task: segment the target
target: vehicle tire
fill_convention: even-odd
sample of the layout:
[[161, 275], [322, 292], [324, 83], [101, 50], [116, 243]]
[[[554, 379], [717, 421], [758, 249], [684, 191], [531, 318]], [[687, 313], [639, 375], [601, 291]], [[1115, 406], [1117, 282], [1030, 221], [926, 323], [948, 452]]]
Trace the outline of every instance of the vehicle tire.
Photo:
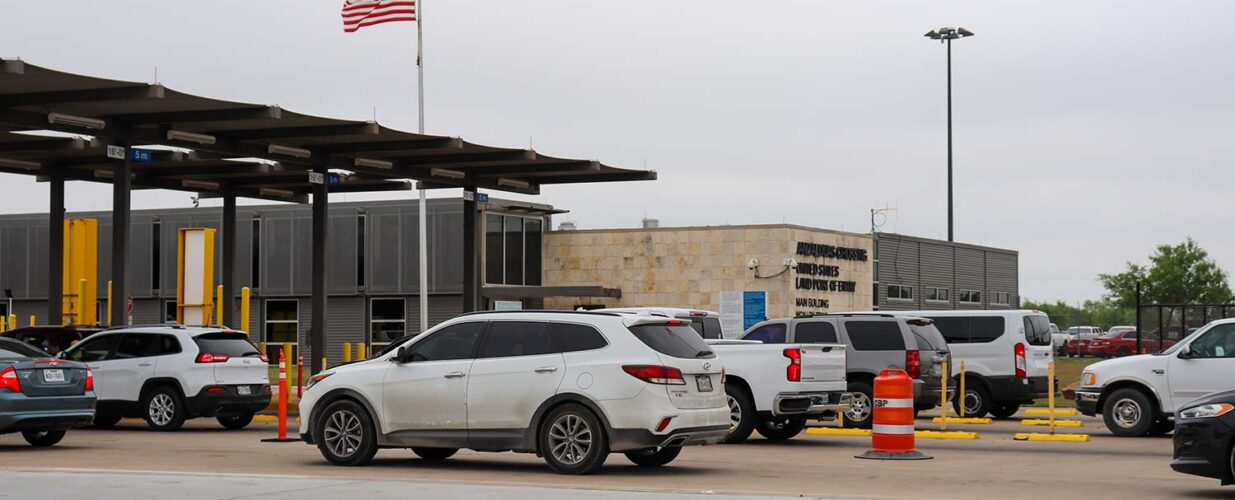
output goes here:
[[1148, 397], [1142, 392], [1136, 389], [1125, 388], [1116, 391], [1107, 397], [1103, 410], [1104, 421], [1108, 429], [1117, 436], [1126, 437], [1144, 436], [1149, 432], [1157, 417], [1152, 404]]
[[993, 406], [989, 392], [984, 386], [977, 384], [973, 384], [966, 388], [965, 394], [960, 398], [953, 398], [953, 404], [954, 408], [960, 415], [962, 401], [965, 406], [964, 417], [980, 418], [986, 416]]
[[1153, 436], [1164, 436], [1174, 431], [1174, 422], [1165, 418], [1158, 418], [1150, 428], [1146, 435]]
[[153, 430], [162, 432], [175, 431], [182, 427], [186, 419], [186, 414], [183, 399], [175, 389], [167, 386], [162, 386], [152, 389], [143, 400], [144, 418], [148, 426]]
[[61, 430], [54, 431], [48, 430], [39, 431], [35, 430], [22, 431], [23, 438], [33, 447], [49, 447], [54, 445], [61, 441], [65, 435], [67, 431]]
[[1020, 405], [1016, 403], [1002, 403], [996, 404], [989, 410], [990, 415], [996, 419], [1001, 420], [1009, 419], [1019, 411]]
[[413, 447], [412, 450], [415, 454], [425, 460], [436, 461], [444, 460], [454, 455], [458, 452], [458, 448], [439, 448], [417, 447]]
[[93, 420], [92, 426], [96, 428], [112, 428], [121, 421], [121, 417], [117, 416], [97, 416], [97, 414]]
[[254, 418], [254, 414], [242, 414], [244, 415], [222, 416], [216, 417], [216, 419], [225, 429], [234, 430], [242, 429], [250, 424]]
[[772, 441], [779, 441], [791, 439], [801, 433], [806, 428], [806, 422], [805, 418], [779, 418], [781, 419], [760, 420], [759, 424], [755, 428], [756, 431], [765, 438]]
[[598, 418], [587, 408], [578, 404], [570, 403], [558, 407], [551, 411], [541, 423], [538, 435], [538, 449], [551, 469], [559, 474], [576, 475], [588, 474], [597, 471], [604, 463], [610, 452], [607, 436]]
[[1129, 348], [1125, 347], [1120, 347], [1117, 351], [1115, 355], [1117, 357], [1124, 357], [1128, 356], [1132, 354], [1132, 352]]
[[625, 455], [631, 462], [640, 467], [661, 467], [673, 461], [681, 452], [682, 447], [663, 447], [659, 449], [652, 448], [641, 450], [626, 452]]
[[728, 434], [722, 439], [722, 443], [729, 444], [740, 444], [747, 440], [754, 429], [757, 422], [757, 412], [752, 397], [742, 385], [731, 383], [726, 383], [725, 387], [727, 403], [730, 409], [730, 429]]
[[1235, 443], [1233, 443], [1229, 454], [1230, 456], [1229, 460], [1230, 460], [1227, 480], [1231, 482], [1231, 483], [1235, 483]]
[[849, 409], [844, 412], [845, 426], [859, 428], [870, 428], [873, 420], [873, 390], [871, 383], [863, 381], [853, 381], [848, 384], [848, 390], [852, 395], [852, 400]]
[[347, 466], [360, 466], [370, 463], [378, 450], [376, 432], [370, 416], [363, 406], [349, 399], [344, 399], [332, 403], [323, 410], [314, 425], [314, 439], [323, 457], [332, 464]]

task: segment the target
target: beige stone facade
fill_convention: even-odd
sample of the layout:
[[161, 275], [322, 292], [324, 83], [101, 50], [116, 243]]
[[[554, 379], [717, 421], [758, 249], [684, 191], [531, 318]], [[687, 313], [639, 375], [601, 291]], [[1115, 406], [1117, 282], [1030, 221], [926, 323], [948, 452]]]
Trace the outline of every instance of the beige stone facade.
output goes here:
[[[792, 316], [801, 313], [871, 309], [873, 289], [873, 245], [871, 236], [785, 224], [769, 225], [721, 226], [639, 229], [608, 229], [557, 231], [546, 233], [544, 253], [544, 284], [549, 286], [592, 285], [622, 289], [622, 298], [558, 297], [546, 299], [546, 308], [569, 308], [585, 304], [601, 304], [609, 307], [640, 306], [685, 307], [719, 311], [722, 292], [766, 291], [768, 317]], [[747, 268], [752, 259], [758, 260], [757, 271]], [[793, 268], [786, 268], [787, 258], [797, 262]]]

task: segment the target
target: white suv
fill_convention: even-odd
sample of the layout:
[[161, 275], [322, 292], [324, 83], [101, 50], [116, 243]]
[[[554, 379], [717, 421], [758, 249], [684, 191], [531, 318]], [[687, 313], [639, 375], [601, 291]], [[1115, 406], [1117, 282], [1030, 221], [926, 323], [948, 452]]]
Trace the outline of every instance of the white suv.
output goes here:
[[267, 360], [249, 340], [246, 333], [212, 327], [191, 328], [178, 325], [161, 325], [149, 327], [130, 327], [96, 333], [56, 357], [87, 363], [93, 372], [98, 401], [94, 426], [111, 427], [123, 417], [142, 417], [153, 430], [168, 431], [179, 429], [188, 417], [215, 417], [226, 429], [241, 429], [251, 422], [255, 413], [266, 408], [271, 398]]
[[610, 452], [622, 452], [638, 466], [661, 466], [675, 459], [683, 445], [718, 443], [730, 429], [721, 362], [685, 320], [595, 312], [477, 312], [461, 316], [405, 341], [370, 360], [339, 366], [314, 376], [300, 403], [300, 438], [317, 446], [327, 460], [338, 465], [361, 465], [370, 462], [379, 448], [409, 448], [424, 459], [442, 460], [460, 450], [533, 452], [543, 457], [555, 472], [580, 475], [598, 470]]

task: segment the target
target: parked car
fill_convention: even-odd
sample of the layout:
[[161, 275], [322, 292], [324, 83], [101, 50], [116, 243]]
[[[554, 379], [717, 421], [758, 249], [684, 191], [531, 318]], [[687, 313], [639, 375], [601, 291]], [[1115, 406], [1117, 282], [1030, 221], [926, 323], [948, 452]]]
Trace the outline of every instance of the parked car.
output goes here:
[[[1106, 358], [1115, 357], [1124, 357], [1138, 352], [1137, 348], [1138, 344], [1137, 339], [1138, 331], [1121, 330], [1114, 333], [1109, 333], [1090, 341], [1087, 353], [1093, 356]], [[1157, 352], [1164, 348], [1168, 348], [1176, 343], [1169, 339], [1162, 343], [1155, 337], [1146, 335], [1140, 342], [1140, 353], [1147, 353]]]
[[213, 417], [226, 429], [239, 429], [249, 425], [255, 414], [268, 406], [271, 398], [267, 359], [249, 340], [246, 333], [212, 327], [186, 327], [178, 325], [160, 325], [144, 327], [130, 327], [100, 332], [62, 353], [57, 357], [87, 363], [96, 377], [97, 411], [95, 426], [112, 427], [123, 417], [143, 417], [151, 429], [159, 431], [177, 431], [188, 418]]
[[1077, 409], [1088, 416], [1102, 415], [1108, 429], [1117, 436], [1165, 435], [1174, 428], [1172, 421], [1178, 409], [1189, 407], [1191, 402], [1215, 392], [1231, 390], [1235, 383], [1235, 319], [1225, 319], [1212, 322], [1168, 349], [1159, 353], [1106, 360], [1090, 365], [1083, 371], [1077, 396]]
[[[914, 379], [915, 410], [923, 410], [936, 406], [941, 397], [942, 363], [949, 355], [946, 344], [929, 320], [918, 318], [898, 318], [887, 314], [869, 313], [845, 313], [766, 321], [753, 326], [743, 335], [742, 340], [754, 340], [770, 344], [838, 343], [845, 346], [847, 390], [851, 395], [850, 405], [844, 416], [847, 425], [866, 428], [871, 426], [873, 414], [873, 381], [880, 371], [887, 368], [902, 368]], [[919, 341], [923, 336], [934, 339], [933, 343]]]
[[950, 369], [953, 377], [959, 376], [959, 361], [966, 362], [966, 390], [963, 398], [952, 399], [957, 410], [964, 403], [966, 416], [981, 417], [988, 413], [997, 418], [1009, 418], [1017, 412], [1022, 404], [1029, 404], [1038, 398], [1046, 398], [1048, 390], [1048, 367], [1053, 357], [1048, 315], [1040, 311], [1030, 310], [961, 310], [957, 311], [888, 311], [895, 316], [925, 317], [932, 320], [947, 342], [953, 361]]
[[0, 338], [0, 434], [20, 432], [29, 444], [36, 447], [52, 446], [62, 440], [69, 428], [90, 424], [95, 414], [94, 380], [90, 369], [82, 363], [59, 360], [22, 342], [7, 338]]
[[1102, 331], [1099, 327], [1085, 326], [1079, 326], [1075, 327], [1071, 327], [1066, 331], [1069, 338], [1067, 342], [1065, 351], [1062, 355], [1082, 357], [1088, 355], [1090, 341], [1102, 335]]
[[671, 318], [601, 312], [509, 311], [472, 313], [460, 316], [407, 340], [381, 356], [331, 369], [315, 375], [300, 401], [300, 436], [305, 442], [316, 445], [326, 460], [337, 465], [362, 465], [370, 462], [380, 448], [408, 448], [429, 461], [446, 459], [462, 448], [484, 451], [512, 451], [540, 454], [553, 471], [564, 474], [585, 474], [598, 470], [611, 452], [620, 452], [638, 466], [657, 467], [675, 460], [683, 446], [718, 443], [729, 431], [729, 410], [722, 390], [724, 371], [721, 361], [686, 321]]
[[[685, 308], [663, 307], [636, 307], [634, 308], [614, 308], [600, 309], [595, 311], [639, 314], [681, 319], [690, 321], [690, 327], [696, 330], [703, 339], [722, 339], [727, 337], [723, 332], [719, 312]], [[733, 337], [741, 332], [734, 332]]]
[[1220, 479], [1222, 485], [1235, 484], [1235, 389], [1214, 394], [1188, 404], [1179, 414], [1175, 421], [1174, 448], [1174, 459], [1170, 466], [1177, 472]]
[[96, 326], [84, 326], [66, 325], [64, 326], [32, 326], [18, 328], [0, 333], [0, 337], [5, 337], [19, 340], [50, 354], [55, 355], [95, 333], [104, 329]]

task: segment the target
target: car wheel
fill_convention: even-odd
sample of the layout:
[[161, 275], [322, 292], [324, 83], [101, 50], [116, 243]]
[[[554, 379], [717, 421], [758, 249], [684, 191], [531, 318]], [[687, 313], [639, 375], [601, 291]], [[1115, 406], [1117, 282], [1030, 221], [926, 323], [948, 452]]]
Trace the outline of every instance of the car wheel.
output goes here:
[[628, 460], [640, 467], [661, 467], [673, 461], [681, 452], [682, 447], [663, 447], [658, 449], [652, 448], [624, 453]]
[[117, 416], [97, 416], [97, 414], [93, 420], [92, 425], [97, 428], [112, 428], [121, 421], [121, 417]]
[[1019, 411], [1020, 405], [1015, 403], [1000, 403], [1002, 404], [997, 404], [992, 407], [989, 412], [995, 419], [1004, 420], [1009, 419]]
[[1231, 482], [1235, 484], [1235, 443], [1233, 443], [1231, 449], [1230, 454], [1229, 475], [1227, 479]]
[[757, 417], [753, 399], [744, 387], [738, 384], [728, 383], [725, 387], [727, 404], [730, 410], [730, 430], [721, 443], [730, 444], [739, 444], [748, 439], [755, 426]]
[[1131, 355], [1132, 353], [1130, 349], [1126, 347], [1121, 347], [1117, 350], [1116, 355], [1118, 357], [1125, 357]]
[[761, 435], [769, 440], [777, 441], [790, 439], [801, 433], [806, 428], [806, 420], [803, 418], [780, 418], [782, 419], [761, 420], [755, 429]]
[[844, 413], [844, 425], [849, 427], [864, 428], [870, 428], [873, 420], [873, 389], [870, 383], [862, 381], [856, 381], [848, 383], [848, 390], [852, 395], [850, 406]]
[[1148, 433], [1156, 418], [1152, 404], [1146, 396], [1141, 391], [1134, 389], [1118, 389], [1107, 398], [1103, 410], [1104, 421], [1108, 429], [1117, 436], [1126, 437], [1142, 436]]
[[54, 445], [61, 441], [67, 432], [63, 430], [52, 431], [48, 430], [28, 430], [21, 433], [23, 437], [32, 447], [49, 447]]
[[372, 460], [377, 451], [376, 433], [370, 416], [363, 406], [353, 401], [345, 399], [332, 403], [322, 412], [315, 425], [314, 439], [318, 444], [319, 450], [326, 460], [336, 465], [353, 466], [367, 465]]
[[182, 427], [186, 418], [183, 401], [176, 390], [166, 386], [154, 388], [146, 397], [144, 402], [145, 414], [145, 420], [150, 428], [157, 431], [175, 431]]
[[963, 417], [972, 418], [978, 418], [985, 417], [992, 407], [992, 404], [989, 393], [983, 386], [975, 384], [967, 388], [962, 397], [953, 399], [953, 406], [959, 415], [961, 412], [961, 405], [964, 404], [964, 410]]
[[234, 430], [242, 429], [251, 423], [254, 418], [254, 414], [242, 414], [244, 415], [222, 416], [216, 417], [216, 419], [225, 429]]
[[415, 454], [423, 459], [434, 461], [444, 460], [454, 455], [458, 452], [458, 448], [439, 448], [417, 447], [413, 447], [412, 450]]
[[595, 472], [602, 466], [610, 451], [607, 438], [598, 418], [585, 407], [572, 403], [557, 407], [542, 421], [539, 434], [539, 449], [545, 460], [552, 470], [560, 474], [579, 475]]

